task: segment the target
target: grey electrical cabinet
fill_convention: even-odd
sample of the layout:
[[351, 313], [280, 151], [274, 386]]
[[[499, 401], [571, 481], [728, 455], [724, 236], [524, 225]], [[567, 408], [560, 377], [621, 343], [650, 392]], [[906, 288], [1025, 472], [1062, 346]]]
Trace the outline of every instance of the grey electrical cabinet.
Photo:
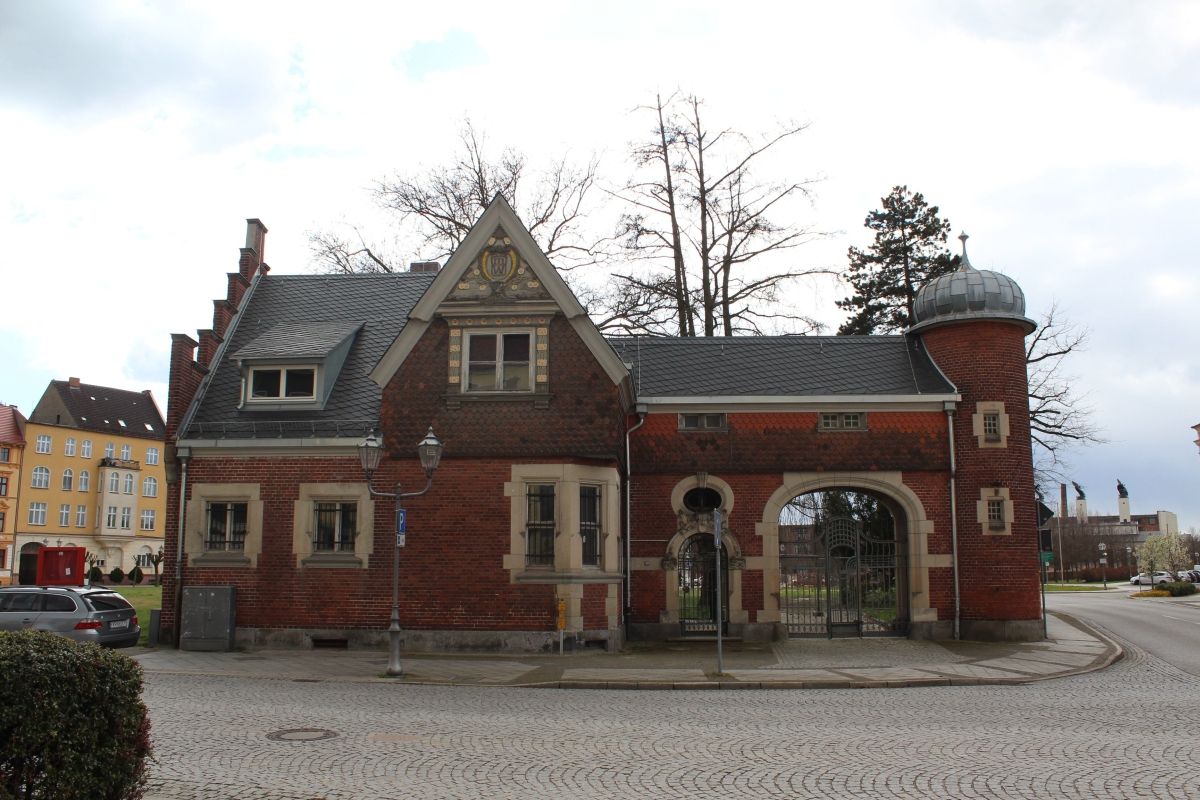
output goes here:
[[231, 651], [234, 647], [235, 621], [235, 586], [197, 586], [184, 588], [183, 594], [180, 649], [195, 651]]

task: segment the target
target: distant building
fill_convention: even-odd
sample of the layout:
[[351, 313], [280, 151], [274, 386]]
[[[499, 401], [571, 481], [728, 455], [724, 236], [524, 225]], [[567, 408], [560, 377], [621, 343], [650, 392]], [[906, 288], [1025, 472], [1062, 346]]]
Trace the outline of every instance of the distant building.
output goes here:
[[0, 585], [12, 584], [13, 566], [16, 551], [14, 535], [16, 514], [19, 507], [19, 494], [22, 458], [25, 446], [24, 430], [27, 420], [15, 406], [0, 406]]
[[151, 572], [149, 557], [164, 544], [166, 485], [163, 463], [165, 423], [150, 393], [84, 384], [74, 377], [66, 381], [52, 381], [25, 424], [24, 439], [30, 446], [25, 449], [20, 478], [20, 512], [14, 520], [17, 581], [24, 584], [36, 582], [37, 551], [48, 545], [85, 547], [106, 574], [118, 566], [126, 573], [139, 565]]
[[1133, 567], [1136, 562], [1135, 549], [1154, 535], [1179, 533], [1178, 517], [1174, 512], [1162, 510], [1146, 514], [1131, 514], [1130, 500], [1123, 484], [1118, 481], [1118, 515], [1094, 515], [1089, 513], [1086, 496], [1081, 495], [1078, 485], [1074, 516], [1067, 514], [1065, 485], [1061, 493], [1060, 513], [1048, 521], [1053, 549], [1063, 551], [1060, 557], [1069, 569], [1071, 565], [1086, 566], [1099, 563], [1099, 543], [1105, 543], [1109, 565]]

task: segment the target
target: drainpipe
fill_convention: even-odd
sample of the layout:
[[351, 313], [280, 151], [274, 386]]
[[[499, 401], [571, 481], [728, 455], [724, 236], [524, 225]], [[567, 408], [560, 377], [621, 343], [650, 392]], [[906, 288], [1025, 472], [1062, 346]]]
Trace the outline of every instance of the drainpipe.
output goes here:
[[953, 429], [954, 408], [952, 403], [946, 403], [946, 411], [948, 428], [950, 467], [949, 485], [950, 505], [950, 515], [954, 596], [954, 611], [953, 634], [954, 640], [960, 640], [960, 625], [961, 611], [957, 538], [956, 465], [954, 427]]
[[182, 466], [180, 479], [179, 498], [179, 509], [175, 571], [174, 611], [175, 617], [175, 643], [177, 649], [180, 645], [181, 633], [182, 599], [182, 580], [185, 528], [188, 459], [190, 453], [179, 452], [177, 456]]
[[635, 409], [639, 419], [636, 425], [627, 429], [625, 436], [625, 583], [624, 621], [627, 632], [631, 611], [631, 472], [631, 451], [630, 442], [631, 434], [645, 424], [646, 412], [646, 405], [638, 404]]

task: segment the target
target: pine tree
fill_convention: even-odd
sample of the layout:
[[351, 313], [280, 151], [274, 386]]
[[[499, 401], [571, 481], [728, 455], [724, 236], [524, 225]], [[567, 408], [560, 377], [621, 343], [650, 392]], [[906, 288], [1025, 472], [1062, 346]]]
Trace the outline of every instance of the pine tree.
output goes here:
[[938, 206], [929, 206], [921, 193], [911, 193], [906, 186], [895, 186], [889, 195], [881, 199], [882, 209], [870, 211], [863, 225], [875, 232], [875, 240], [866, 252], [853, 246], [848, 251], [849, 266], [843, 276], [853, 289], [853, 296], [836, 302], [838, 307], [851, 312], [851, 316], [838, 330], [839, 335], [886, 333], [898, 332], [912, 324], [914, 295], [925, 282], [957, 269], [960, 258], [951, 255], [945, 246], [951, 223], [940, 218]]

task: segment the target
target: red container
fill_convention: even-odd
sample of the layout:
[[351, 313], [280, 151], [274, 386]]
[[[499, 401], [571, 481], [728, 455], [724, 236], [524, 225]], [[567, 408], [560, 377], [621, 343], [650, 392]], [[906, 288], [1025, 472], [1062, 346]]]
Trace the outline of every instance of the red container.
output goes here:
[[83, 586], [86, 577], [85, 562], [85, 547], [42, 547], [38, 553], [37, 572], [37, 584], [44, 586]]

